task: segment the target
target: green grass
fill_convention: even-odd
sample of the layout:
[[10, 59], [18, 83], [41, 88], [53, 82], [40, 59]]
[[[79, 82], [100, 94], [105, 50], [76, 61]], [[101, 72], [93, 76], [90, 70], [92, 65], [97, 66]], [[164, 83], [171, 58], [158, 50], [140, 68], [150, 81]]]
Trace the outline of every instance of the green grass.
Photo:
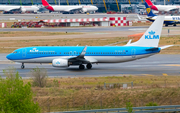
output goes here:
[[[113, 108], [126, 107], [126, 102], [130, 100], [134, 107], [137, 106], [144, 106], [150, 102], [154, 102], [160, 105], [169, 105], [171, 101], [175, 105], [180, 104], [179, 100], [180, 98], [180, 87], [179, 83], [180, 79], [180, 76], [135, 76], [129, 75], [131, 76], [126, 76], [96, 77], [87, 77], [65, 78], [48, 78], [48, 86], [44, 88], [32, 87], [33, 91], [36, 95], [33, 99], [38, 102], [44, 112], [49, 112], [49, 108], [51, 112], [55, 111], [78, 110]], [[134, 85], [134, 89], [122, 89], [122, 85], [118, 86], [112, 87], [107, 86], [107, 89], [104, 89], [104, 82], [109, 83], [123, 83], [130, 82], [133, 81]], [[58, 85], [53, 82], [54, 80], [58, 81]], [[32, 80], [24, 80], [24, 82], [31, 81]], [[127, 85], [130, 87], [130, 84]]]

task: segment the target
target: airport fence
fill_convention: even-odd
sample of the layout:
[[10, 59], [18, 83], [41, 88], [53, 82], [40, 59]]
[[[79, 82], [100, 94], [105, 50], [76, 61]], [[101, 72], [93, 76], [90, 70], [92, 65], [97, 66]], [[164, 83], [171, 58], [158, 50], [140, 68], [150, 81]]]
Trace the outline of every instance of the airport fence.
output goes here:
[[[180, 111], [180, 105], [171, 105], [167, 106], [150, 106], [146, 107], [148, 106], [144, 107], [132, 107], [132, 113], [152, 113], [157, 112], [155, 113], [160, 112], [176, 112]], [[113, 113], [129, 113], [127, 110], [127, 108], [116, 108], [112, 109], [104, 109], [88, 110], [74, 111], [58, 112], [52, 112], [55, 113], [100, 113], [98, 112], [105, 113], [110, 113], [108, 112]]]

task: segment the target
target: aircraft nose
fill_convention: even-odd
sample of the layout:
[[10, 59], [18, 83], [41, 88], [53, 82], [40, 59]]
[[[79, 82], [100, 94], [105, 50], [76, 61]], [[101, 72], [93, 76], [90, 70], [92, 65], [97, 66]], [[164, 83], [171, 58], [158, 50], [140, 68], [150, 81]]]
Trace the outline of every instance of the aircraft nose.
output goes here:
[[11, 54], [9, 54], [5, 57], [9, 60], [11, 60]]

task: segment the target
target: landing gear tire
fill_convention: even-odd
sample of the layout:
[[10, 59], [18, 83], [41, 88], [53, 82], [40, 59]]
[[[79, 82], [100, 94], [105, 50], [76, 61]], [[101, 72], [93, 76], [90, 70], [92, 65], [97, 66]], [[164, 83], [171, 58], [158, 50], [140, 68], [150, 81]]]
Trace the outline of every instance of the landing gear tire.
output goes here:
[[176, 26], [176, 24], [172, 25], [175, 26]]
[[91, 69], [92, 68], [92, 64], [90, 63], [89, 63], [86, 65], [87, 69]]
[[79, 65], [79, 69], [83, 70], [84, 68], [85, 70], [85, 66], [83, 65]]
[[21, 68], [22, 69], [24, 69], [25, 68], [24, 63], [22, 63]]
[[165, 24], [166, 27], [169, 27], [167, 26], [169, 25]]

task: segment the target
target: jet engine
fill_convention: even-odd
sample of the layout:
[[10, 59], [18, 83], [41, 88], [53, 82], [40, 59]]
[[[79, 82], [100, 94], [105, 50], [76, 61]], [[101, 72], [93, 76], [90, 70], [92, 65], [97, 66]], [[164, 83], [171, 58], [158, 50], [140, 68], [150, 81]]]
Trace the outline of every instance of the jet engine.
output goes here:
[[87, 12], [87, 10], [88, 9], [84, 8], [82, 9], [83, 13]]
[[24, 14], [26, 11], [26, 9], [22, 8], [21, 10]]
[[64, 59], [54, 59], [52, 62], [53, 67], [68, 67], [68, 60]]

